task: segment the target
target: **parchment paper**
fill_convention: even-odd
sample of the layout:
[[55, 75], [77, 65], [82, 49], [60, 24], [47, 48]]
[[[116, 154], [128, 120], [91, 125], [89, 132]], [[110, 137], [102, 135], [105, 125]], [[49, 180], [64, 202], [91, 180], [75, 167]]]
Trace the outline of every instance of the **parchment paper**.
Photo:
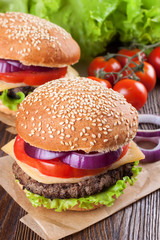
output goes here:
[[56, 240], [79, 231], [109, 216], [127, 206], [150, 193], [160, 188], [160, 162], [153, 163], [149, 164], [143, 164], [143, 169], [139, 176], [137, 181], [134, 186], [129, 186], [125, 189], [124, 193], [121, 197], [117, 199], [112, 207], [102, 207], [96, 210], [88, 212], [74, 212], [70, 211], [58, 213], [53, 210], [44, 209], [43, 207], [34, 208], [26, 197], [24, 192], [19, 188], [18, 184], [15, 183], [11, 168], [12, 167], [13, 159], [9, 156], [0, 158], [0, 167], [1, 171], [0, 178], [0, 183], [4, 189], [8, 192], [17, 203], [29, 213], [20, 220], [24, 223], [39, 235], [43, 238], [47, 240]]
[[0, 121], [4, 123], [9, 126], [15, 127], [15, 116], [7, 114], [0, 112]]

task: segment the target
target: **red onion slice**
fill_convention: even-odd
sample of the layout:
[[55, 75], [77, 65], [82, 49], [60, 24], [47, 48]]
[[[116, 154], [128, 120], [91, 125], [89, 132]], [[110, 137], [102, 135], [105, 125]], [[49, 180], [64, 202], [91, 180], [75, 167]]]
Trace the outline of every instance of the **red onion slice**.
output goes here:
[[158, 137], [144, 137], [136, 136], [134, 140], [137, 144], [137, 146], [140, 142], [144, 144], [145, 142], [149, 142], [156, 143], [157, 145], [157, 146], [151, 149], [146, 149], [142, 147], [139, 146], [139, 147], [144, 154], [145, 155], [145, 159], [141, 160], [141, 162], [146, 163], [150, 163], [155, 162], [160, 160], [160, 136]]
[[66, 155], [67, 154], [69, 153], [67, 152], [58, 152], [50, 151], [39, 148], [32, 146], [28, 143], [25, 142], [24, 145], [24, 149], [27, 155], [28, 155], [33, 158], [43, 160], [52, 160], [56, 158], [59, 158]]
[[[144, 163], [149, 163], [159, 161], [160, 159], [160, 129], [152, 130], [142, 130], [138, 129], [136, 136], [134, 140], [137, 144], [137, 146], [140, 142], [144, 144], [148, 142], [156, 143], [157, 145], [157, 146], [151, 149], [147, 149], [139, 146], [139, 147], [144, 154], [146, 158], [140, 161]], [[160, 116], [149, 114], [142, 114], [140, 115], [139, 116], [139, 123], [150, 123], [160, 125]]]
[[122, 149], [120, 148], [116, 151], [112, 151], [104, 153], [100, 153], [88, 154], [84, 153], [84, 154], [76, 152], [72, 152], [72, 153], [65, 156], [61, 157], [61, 159], [64, 163], [68, 164], [72, 167], [74, 168], [87, 169], [93, 169], [102, 168], [110, 165], [117, 161], [120, 156], [122, 152]]
[[33, 158], [43, 160], [51, 160], [57, 158], [61, 159], [61, 161], [65, 163], [70, 165], [71, 167], [85, 169], [93, 169], [102, 168], [110, 165], [116, 161], [117, 161], [120, 156], [122, 152], [122, 150], [120, 147], [118, 150], [105, 153], [93, 153], [89, 154], [78, 152], [58, 152], [50, 151], [39, 148], [32, 146], [28, 143], [24, 142], [24, 149], [27, 155], [28, 155]]
[[39, 72], [43, 72], [50, 71], [56, 69], [56, 68], [43, 67], [39, 66], [28, 66], [24, 65], [20, 62], [15, 60], [10, 60], [0, 59], [0, 73], [8, 73], [22, 71], [26, 71]]
[[[142, 114], [140, 115], [139, 116], [139, 123], [150, 123], [160, 125], [160, 116], [149, 114]], [[160, 136], [160, 127], [159, 129], [153, 130], [142, 130], [138, 129], [136, 136], [149, 137]]]

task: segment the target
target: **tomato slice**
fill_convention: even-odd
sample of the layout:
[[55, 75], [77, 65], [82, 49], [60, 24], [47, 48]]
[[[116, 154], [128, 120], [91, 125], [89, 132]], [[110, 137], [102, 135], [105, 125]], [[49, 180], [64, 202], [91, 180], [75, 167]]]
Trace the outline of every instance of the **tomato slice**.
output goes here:
[[23, 71], [8, 73], [0, 73], [0, 80], [10, 83], [19, 83], [23, 82], [28, 85], [41, 85], [49, 81], [57, 79], [65, 76], [67, 72], [67, 67], [62, 67], [64, 68], [59, 68], [44, 72], [37, 72], [27, 71]]
[[[104, 168], [90, 170], [73, 168], [67, 164], [63, 163], [60, 159], [46, 160], [41, 160], [33, 158], [27, 155], [24, 149], [24, 141], [18, 134], [17, 136], [14, 145], [14, 153], [16, 158], [20, 161], [32, 167], [37, 169], [43, 174], [49, 176], [61, 178], [80, 178], [86, 176], [90, 176], [100, 174], [100, 173], [105, 171], [110, 166], [108, 166]], [[128, 148], [126, 146], [125, 150], [127, 153]], [[119, 159], [121, 158], [122, 154], [121, 155]]]

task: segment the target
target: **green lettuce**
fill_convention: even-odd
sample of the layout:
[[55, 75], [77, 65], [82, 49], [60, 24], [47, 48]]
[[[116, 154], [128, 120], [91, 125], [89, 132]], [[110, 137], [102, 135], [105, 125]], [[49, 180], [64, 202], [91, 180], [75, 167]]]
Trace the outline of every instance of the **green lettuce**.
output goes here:
[[80, 208], [88, 209], [92, 209], [93, 208], [92, 204], [96, 205], [101, 204], [109, 207], [110, 206], [114, 204], [115, 198], [118, 198], [122, 193], [123, 195], [123, 191], [127, 186], [127, 182], [131, 185], [133, 185], [136, 180], [139, 173], [142, 169], [140, 169], [142, 168], [137, 166], [139, 162], [137, 161], [132, 168], [133, 175], [130, 179], [128, 176], [124, 176], [122, 180], [118, 180], [115, 185], [112, 186], [105, 191], [102, 192], [91, 196], [86, 197], [82, 197], [78, 199], [73, 198], [67, 199], [55, 199], [51, 200], [37, 194], [32, 193], [29, 191], [25, 189], [25, 192], [27, 197], [31, 202], [34, 207], [43, 206], [49, 209], [55, 209], [55, 211], [59, 212], [64, 211], [68, 209], [73, 207], [78, 204]]
[[9, 97], [8, 98], [7, 92], [8, 94], [8, 89], [6, 89], [6, 91], [5, 89], [0, 97], [1, 102], [2, 100], [3, 105], [7, 106], [10, 110], [16, 111], [17, 110], [17, 106], [24, 100], [25, 96], [23, 92], [19, 92], [15, 94], [20, 98], [17, 99]]
[[55, 1], [47, 0], [30, 0], [30, 13], [47, 19], [61, 26], [71, 33], [73, 38], [78, 42], [81, 48], [83, 58], [87, 58], [89, 56], [96, 56], [99, 52], [103, 52], [107, 43], [111, 41], [112, 37], [116, 34], [116, 29], [113, 22], [110, 19], [110, 15], [117, 7], [119, 0], [110, 0], [106, 1], [102, 0], [67, 0], [66, 1], [60, 0], [53, 0]]
[[148, 43], [152, 43], [160, 41], [160, 33], [159, 29], [160, 23], [160, 5], [159, 0], [155, 0], [151, 1], [147, 0], [120, 0], [118, 6], [116, 10], [116, 14], [112, 14], [112, 20], [114, 23], [118, 34], [119, 34], [121, 42], [133, 42], [144, 43], [144, 44]]
[[0, 11], [3, 12], [7, 12], [5, 11], [10, 12], [14, 11], [19, 12], [28, 12], [28, 0], [1, 0], [0, 3]]

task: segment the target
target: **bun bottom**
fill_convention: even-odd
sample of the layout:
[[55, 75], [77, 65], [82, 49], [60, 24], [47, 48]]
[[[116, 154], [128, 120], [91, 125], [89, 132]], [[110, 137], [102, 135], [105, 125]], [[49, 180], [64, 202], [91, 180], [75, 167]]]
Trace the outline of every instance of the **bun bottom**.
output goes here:
[[[93, 208], [89, 209], [80, 208], [78, 204], [76, 205], [72, 208], [67, 209], [66, 211], [76, 211], [80, 212], [81, 211], [86, 212], [94, 210], [96, 210], [96, 209], [101, 207], [105, 205], [97, 204], [99, 205], [92, 204]], [[16, 182], [20, 188], [21, 190], [25, 192], [25, 189], [23, 189], [23, 185], [18, 182]], [[54, 210], [53, 208], [52, 210]]]
[[[3, 105], [2, 101], [0, 101], [0, 112], [1, 112], [7, 115], [16, 116], [16, 111], [10, 110], [7, 106]], [[65, 77], [67, 77], [71, 78], [79, 76], [78, 72], [72, 67], [70, 66], [68, 66], [68, 69], [66, 74]]]

